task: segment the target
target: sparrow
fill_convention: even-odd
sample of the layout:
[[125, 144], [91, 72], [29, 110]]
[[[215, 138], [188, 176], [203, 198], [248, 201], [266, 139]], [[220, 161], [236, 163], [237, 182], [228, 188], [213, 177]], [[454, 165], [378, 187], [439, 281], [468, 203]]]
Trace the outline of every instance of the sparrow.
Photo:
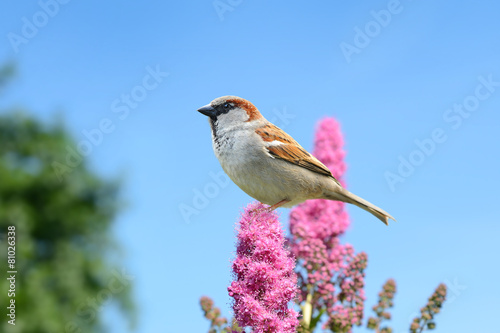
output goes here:
[[197, 110], [208, 118], [211, 127], [213, 150], [224, 171], [236, 185], [250, 196], [264, 204], [270, 205], [269, 210], [273, 210], [279, 207], [291, 207], [310, 199], [322, 199], [335, 200], [353, 204], [371, 213], [387, 225], [389, 219], [395, 220], [390, 214], [378, 207], [346, 190], [326, 166], [308, 152], [288, 134], [264, 118], [257, 108], [250, 102], [242, 98], [234, 96], [223, 96], [213, 100], [210, 104], [202, 107]]

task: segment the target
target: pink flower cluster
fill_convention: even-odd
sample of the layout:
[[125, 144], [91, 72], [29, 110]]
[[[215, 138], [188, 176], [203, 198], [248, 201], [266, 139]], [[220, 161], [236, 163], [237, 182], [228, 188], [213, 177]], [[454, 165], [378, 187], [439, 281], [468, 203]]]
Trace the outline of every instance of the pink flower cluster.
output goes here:
[[[364, 288], [364, 270], [367, 258], [365, 252], [355, 255], [353, 247], [347, 244], [341, 245], [338, 237], [344, 234], [349, 225], [348, 215], [344, 209], [344, 203], [326, 200], [312, 200], [295, 207], [292, 211], [290, 217], [290, 229], [291, 235], [290, 244], [291, 250], [298, 260], [300, 293], [299, 302], [305, 302], [308, 295], [312, 295], [311, 302], [315, 310], [326, 309], [329, 318], [324, 327], [342, 327], [343, 332], [351, 326], [360, 324], [363, 314]], [[316, 133], [314, 155], [329, 168], [336, 179], [343, 183], [342, 177], [346, 169], [344, 161], [343, 141], [339, 125], [333, 118], [326, 118], [320, 122]]]
[[436, 314], [440, 312], [447, 295], [447, 286], [441, 283], [434, 292], [429, 299], [427, 305], [421, 308], [421, 316], [414, 319], [410, 327], [410, 333], [418, 333], [422, 332], [426, 328], [430, 329], [435, 329], [436, 325], [434, 318]]
[[382, 291], [378, 293], [379, 299], [377, 304], [372, 307], [372, 309], [375, 314], [376, 315], [368, 318], [367, 328], [382, 333], [389, 333], [393, 331], [388, 327], [381, 327], [382, 321], [391, 319], [391, 314], [388, 310], [394, 306], [393, 300], [397, 289], [395, 279], [389, 279], [383, 286]]
[[232, 266], [235, 279], [228, 288], [229, 295], [234, 298], [233, 307], [235, 317], [240, 327], [251, 326], [254, 333], [288, 333], [295, 332], [299, 322], [297, 318], [299, 314], [294, 310], [288, 308], [288, 304], [297, 294], [296, 276], [294, 269], [294, 261], [289, 252], [284, 249], [285, 239], [276, 213], [267, 211], [265, 206], [259, 203], [254, 203], [247, 206], [241, 218], [237, 238], [237, 255]]
[[339, 303], [328, 309], [329, 315], [329, 319], [324, 326], [329, 327], [335, 332], [351, 332], [350, 328], [355, 325], [361, 325], [363, 316], [364, 304], [365, 297], [364, 292], [364, 271], [367, 265], [367, 253], [361, 252], [352, 259], [347, 267], [338, 278], [338, 283], [340, 286], [340, 293], [336, 296]]
[[214, 306], [214, 303], [212, 299], [206, 296], [202, 296], [200, 300], [200, 304], [203, 311], [206, 319], [208, 319], [211, 323], [211, 329], [219, 328], [225, 326], [228, 322], [226, 318], [221, 316], [221, 312], [219, 308]]

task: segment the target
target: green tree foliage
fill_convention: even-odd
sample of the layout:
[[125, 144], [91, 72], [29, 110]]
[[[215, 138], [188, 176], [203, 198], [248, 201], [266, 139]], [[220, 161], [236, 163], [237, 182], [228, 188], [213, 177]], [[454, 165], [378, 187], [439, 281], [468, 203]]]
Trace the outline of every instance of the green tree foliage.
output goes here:
[[[4, 277], [7, 271], [7, 232], [9, 226], [14, 226], [16, 239], [15, 278], [15, 297], [8, 297], [7, 292], [11, 286], [6, 278], [0, 279], [1, 332], [45, 333], [88, 332], [105, 332], [101, 318], [103, 305], [115, 302], [121, 309], [124, 315], [131, 318], [133, 313], [129, 290], [133, 279], [122, 267], [113, 267], [113, 254], [116, 247], [110, 236], [110, 228], [119, 207], [117, 182], [103, 180], [91, 172], [84, 160], [62, 179], [56, 175], [52, 165], [54, 161], [65, 161], [68, 147], [74, 148], [75, 144], [62, 125], [45, 125], [31, 117], [17, 112], [2, 110], [0, 116], [0, 275]], [[15, 300], [16, 316], [14, 326], [7, 322], [6, 311], [11, 299]], [[133, 324], [133, 319], [128, 319], [128, 324]]]

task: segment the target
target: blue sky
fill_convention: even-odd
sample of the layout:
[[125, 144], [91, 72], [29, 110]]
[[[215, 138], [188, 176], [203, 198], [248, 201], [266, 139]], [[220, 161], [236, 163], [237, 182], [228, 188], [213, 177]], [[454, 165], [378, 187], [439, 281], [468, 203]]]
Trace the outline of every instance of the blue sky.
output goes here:
[[[227, 287], [230, 282], [230, 260], [234, 251], [234, 226], [241, 208], [252, 200], [232, 183], [217, 184], [212, 177], [222, 171], [212, 151], [209, 124], [196, 110], [218, 96], [233, 94], [251, 100], [266, 117], [287, 131], [306, 148], [311, 150], [315, 124], [323, 116], [333, 116], [341, 123], [346, 143], [348, 169], [346, 178], [349, 190], [388, 210], [399, 221], [387, 227], [360, 209], [347, 207], [353, 224], [343, 239], [369, 255], [366, 283], [367, 310], [374, 304], [384, 280], [393, 276], [398, 284], [393, 324], [396, 333], [406, 332], [411, 319], [441, 281], [450, 284], [449, 300], [437, 320], [437, 332], [495, 332], [491, 318], [496, 318], [500, 291], [497, 281], [500, 225], [497, 213], [500, 128], [500, 5], [494, 1], [365, 1], [361, 3], [320, 1], [306, 2], [221, 0], [230, 8], [218, 13], [213, 1], [124, 2], [72, 1], [57, 6], [47, 6], [35, 1], [3, 4], [0, 13], [0, 60], [18, 63], [18, 76], [1, 98], [0, 107], [22, 106], [46, 121], [62, 115], [77, 141], [88, 148], [91, 166], [105, 177], [122, 177], [127, 207], [117, 220], [114, 230], [124, 249], [123, 265], [135, 278], [134, 294], [139, 312], [138, 332], [205, 332], [208, 326], [197, 303], [201, 295], [212, 296], [225, 315], [230, 315]], [[125, 331], [112, 304], [102, 306], [110, 333]], [[194, 205], [198, 191], [212, 191], [206, 202], [198, 202], [197, 214], [186, 218], [179, 208]], [[107, 131], [100, 138], [95, 129], [101, 126]], [[286, 227], [288, 210], [280, 210]], [[96, 135], [92, 144], [84, 133]], [[45, 6], [53, 15], [40, 14]], [[23, 26], [36, 23], [35, 30]]]

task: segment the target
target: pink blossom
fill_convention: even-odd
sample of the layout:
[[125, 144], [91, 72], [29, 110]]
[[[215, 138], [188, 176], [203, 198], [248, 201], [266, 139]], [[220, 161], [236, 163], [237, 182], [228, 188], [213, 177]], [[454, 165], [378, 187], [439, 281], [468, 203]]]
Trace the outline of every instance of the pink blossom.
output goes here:
[[[366, 265], [366, 254], [362, 253], [355, 255], [353, 247], [348, 244], [340, 244], [339, 236], [343, 235], [349, 226], [349, 221], [347, 213], [344, 209], [345, 204], [341, 202], [325, 200], [310, 200], [294, 208], [290, 215], [290, 229], [291, 237], [289, 241], [291, 250], [298, 261], [298, 267], [303, 267], [299, 271], [299, 284], [301, 288], [299, 296], [299, 302], [304, 302], [308, 294], [312, 295], [312, 306], [318, 310], [326, 307], [329, 318], [325, 325], [340, 328], [344, 331], [349, 331], [353, 324], [359, 325], [363, 316], [364, 284], [364, 269]], [[335, 178], [344, 184], [343, 177], [346, 167], [344, 160], [345, 153], [342, 147], [344, 143], [338, 122], [332, 118], [326, 118], [319, 122], [315, 138], [315, 146], [313, 154], [330, 169]]]
[[297, 294], [297, 282], [294, 267], [295, 263], [290, 254], [284, 247], [285, 239], [279, 221], [277, 213], [267, 211], [265, 206], [259, 203], [253, 203], [247, 206], [239, 222], [236, 257], [232, 265], [235, 280], [231, 284], [228, 288], [229, 295], [234, 299], [233, 305], [234, 315], [240, 327], [251, 326], [254, 333], [282, 333], [295, 332], [298, 325], [297, 312], [288, 308], [288, 304]]

